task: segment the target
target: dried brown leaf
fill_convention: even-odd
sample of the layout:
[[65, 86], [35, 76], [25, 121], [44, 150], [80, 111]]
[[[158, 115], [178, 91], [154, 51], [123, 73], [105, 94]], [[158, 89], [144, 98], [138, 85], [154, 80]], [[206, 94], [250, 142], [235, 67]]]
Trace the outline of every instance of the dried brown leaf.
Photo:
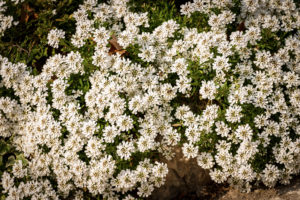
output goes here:
[[37, 19], [38, 18], [38, 14], [34, 12], [34, 9], [30, 7], [27, 3], [23, 3], [25, 4], [22, 4], [21, 15], [21, 19], [19, 20], [23, 23], [27, 23], [29, 20], [30, 16], [33, 16], [34, 19]]
[[183, 125], [179, 123], [178, 123], [174, 124], [172, 124], [172, 127], [179, 127]]
[[121, 55], [122, 56], [126, 55], [127, 54], [129, 53], [124, 49], [123, 48], [122, 46], [118, 44], [117, 39], [115, 35], [112, 35], [112, 39], [109, 40], [109, 42], [111, 46], [110, 50], [109, 51], [109, 55], [111, 55], [117, 53]]
[[244, 22], [242, 22], [238, 25], [237, 30], [240, 31], [244, 31], [245, 30], [245, 26]]
[[111, 45], [112, 46], [117, 50], [122, 50], [123, 49], [118, 43], [117, 39], [115, 35], [112, 35], [112, 39], [110, 40], [109, 41], [109, 42]]

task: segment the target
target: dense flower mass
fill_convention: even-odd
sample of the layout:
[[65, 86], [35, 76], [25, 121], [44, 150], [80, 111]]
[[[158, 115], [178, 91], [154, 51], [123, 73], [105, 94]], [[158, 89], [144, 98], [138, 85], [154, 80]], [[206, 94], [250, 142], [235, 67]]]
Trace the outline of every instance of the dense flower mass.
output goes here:
[[[262, 182], [271, 188], [278, 182], [288, 184], [290, 179], [300, 172], [300, 88], [300, 22], [299, 7], [291, 0], [243, 0], [238, 2], [229, 0], [198, 0], [182, 5], [180, 12], [184, 20], [201, 15], [206, 21], [207, 28], [182, 26], [181, 22], [171, 19], [148, 31], [150, 25], [148, 13], [136, 13], [131, 11], [127, 0], [111, 0], [107, 3], [99, 3], [95, 0], [87, 0], [71, 15], [76, 23], [75, 33], [67, 38], [64, 30], [53, 28], [48, 35], [48, 45], [58, 49], [60, 40], [65, 40], [75, 48], [67, 53], [58, 53], [48, 57], [39, 74], [33, 75], [30, 67], [22, 63], [15, 63], [0, 55], [1, 87], [13, 90], [16, 98], [0, 96], [0, 137], [10, 140], [17, 151], [22, 153], [25, 159], [16, 161], [11, 168], [2, 174], [2, 191], [8, 199], [32, 198], [55, 199], [66, 198], [83, 199], [85, 194], [111, 199], [132, 199], [148, 197], [157, 188], [164, 184], [168, 170], [167, 165], [156, 158], [158, 153], [170, 160], [174, 155], [172, 149], [179, 145], [187, 159], [196, 159], [199, 166], [210, 171], [211, 178], [218, 183], [227, 182], [244, 191], [249, 191], [253, 183]], [[5, 10], [4, 1], [0, 1], [0, 36], [11, 26], [13, 18], [2, 14]], [[87, 53], [80, 53], [79, 49], [90, 46]]]

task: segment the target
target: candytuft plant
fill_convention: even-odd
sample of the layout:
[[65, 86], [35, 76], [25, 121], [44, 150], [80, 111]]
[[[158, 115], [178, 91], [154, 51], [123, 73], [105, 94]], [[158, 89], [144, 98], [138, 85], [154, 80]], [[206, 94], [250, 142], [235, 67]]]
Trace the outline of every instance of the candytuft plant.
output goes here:
[[100, 1], [92, 0], [78, 1], [66, 0], [60, 1], [0, 0], [0, 152], [1, 198], [14, 199], [59, 199], [63, 198], [82, 199], [139, 199], [149, 197], [154, 189], [164, 185], [168, 171], [167, 165], [159, 159], [159, 154], [170, 160], [174, 155], [173, 148], [180, 146], [186, 159], [196, 159], [199, 166], [210, 171], [211, 179], [218, 183], [227, 182], [243, 191], [250, 191], [253, 184], [261, 182], [270, 188], [278, 183], [287, 184], [300, 170], [300, 127], [299, 123], [300, 103], [300, 77], [299, 5], [291, 0], [278, 1], [254, 0], [197, 0], [184, 4], [178, 9], [173, 1], [152, 1], [148, 2], [121, 0]]

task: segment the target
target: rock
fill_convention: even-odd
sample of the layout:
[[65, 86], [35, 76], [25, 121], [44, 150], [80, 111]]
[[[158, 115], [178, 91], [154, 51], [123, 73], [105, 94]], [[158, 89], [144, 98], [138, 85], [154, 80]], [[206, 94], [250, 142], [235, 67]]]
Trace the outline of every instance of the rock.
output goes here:
[[291, 181], [291, 184], [284, 186], [278, 186], [274, 188], [270, 189], [257, 189], [249, 193], [242, 193], [236, 190], [229, 190], [225, 195], [218, 199], [221, 200], [241, 200], [239, 199], [248, 200], [300, 200], [300, 177], [296, 177], [295, 179]]
[[276, 187], [271, 189], [264, 189], [262, 188], [253, 190], [249, 193], [242, 193], [227, 186], [214, 183], [210, 178], [208, 171], [203, 169], [197, 164], [196, 159], [192, 159], [186, 160], [183, 156], [182, 151], [180, 147], [176, 147], [174, 150], [176, 154], [174, 158], [170, 161], [160, 157], [160, 161], [167, 163], [169, 171], [168, 175], [167, 175], [165, 184], [161, 188], [156, 188], [152, 194], [148, 199], [151, 200], [185, 200], [200, 199], [235, 200], [300, 200], [300, 176], [294, 178], [289, 185]]
[[297, 178], [292, 181], [290, 185], [278, 187], [277, 190], [278, 195], [281, 200], [300, 200], [300, 177], [298, 176]]
[[211, 182], [211, 180], [208, 171], [203, 169], [197, 164], [196, 159], [192, 159], [186, 160], [183, 156], [182, 151], [180, 147], [175, 147], [176, 156], [170, 161], [165, 160], [167, 159], [161, 158], [160, 161], [167, 163], [169, 171], [168, 175], [167, 175], [165, 184], [162, 187], [155, 189], [153, 193], [149, 199], [154, 200], [158, 199], [161, 200], [170, 200], [176, 198], [184, 197], [185, 195], [193, 193], [200, 194], [202, 190], [202, 187], [206, 185]]

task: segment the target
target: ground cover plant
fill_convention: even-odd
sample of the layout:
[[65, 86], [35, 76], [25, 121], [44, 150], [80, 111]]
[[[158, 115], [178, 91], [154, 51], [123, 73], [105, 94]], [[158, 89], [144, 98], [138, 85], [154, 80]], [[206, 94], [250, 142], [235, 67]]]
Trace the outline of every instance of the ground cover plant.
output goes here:
[[252, 185], [262, 183], [271, 188], [277, 183], [286, 184], [300, 171], [300, 127], [299, 123], [300, 103], [300, 54], [299, 27], [300, 23], [299, 4], [290, 0], [196, 0], [179, 6], [173, 1], [143, 1], [113, 0], [107, 1], [87, 0], [83, 1], [61, 0], [0, 0], [0, 151], [1, 199], [142, 199], [150, 196], [154, 189], [164, 184], [168, 170], [167, 165], [158, 159], [160, 154], [170, 160], [174, 155], [173, 148], [180, 146], [186, 159], [195, 159], [202, 168], [210, 170], [211, 179], [218, 183], [227, 182], [243, 191], [249, 191]]

